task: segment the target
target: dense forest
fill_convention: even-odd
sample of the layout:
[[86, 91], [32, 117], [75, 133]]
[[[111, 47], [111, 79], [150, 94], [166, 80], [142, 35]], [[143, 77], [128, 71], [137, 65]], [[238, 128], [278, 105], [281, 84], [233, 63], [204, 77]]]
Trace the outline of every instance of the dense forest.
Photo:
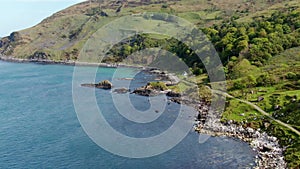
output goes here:
[[[251, 65], [250, 69], [255, 69], [255, 67], [261, 67], [272, 57], [288, 49], [300, 46], [300, 11], [294, 11], [292, 8], [287, 11], [278, 11], [273, 13], [271, 17], [267, 18], [262, 17], [254, 18], [254, 21], [249, 23], [239, 23], [235, 21], [235, 16], [228, 20], [223, 21], [222, 24], [214, 25], [208, 28], [203, 28], [202, 30], [212, 42], [220, 56], [221, 60], [226, 67], [226, 71], [229, 77], [233, 79], [239, 77], [239, 74], [235, 72], [233, 66], [237, 64]], [[148, 35], [138, 35], [114, 47], [110, 52], [113, 57], [104, 61], [110, 62], [118, 61], [137, 51], [144, 49], [158, 47], [162, 46], [164, 50], [168, 50], [184, 60], [188, 66], [192, 68], [194, 74], [198, 75], [205, 72], [203, 65], [194, 51], [189, 48], [190, 44], [184, 44], [173, 38], [158, 39], [152, 38]], [[202, 43], [201, 39], [197, 40], [192, 41]]]

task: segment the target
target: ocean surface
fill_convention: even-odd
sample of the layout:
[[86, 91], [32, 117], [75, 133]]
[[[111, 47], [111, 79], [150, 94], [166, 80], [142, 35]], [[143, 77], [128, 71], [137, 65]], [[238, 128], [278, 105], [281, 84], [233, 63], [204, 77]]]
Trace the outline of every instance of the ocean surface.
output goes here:
[[[8, 63], [0, 61], [0, 168], [69, 168], [74, 169], [78, 168], [117, 169], [159, 169], [163, 168], [174, 169], [191, 169], [195, 168], [206, 169], [250, 168], [254, 163], [254, 153], [248, 144], [235, 139], [223, 137], [209, 137], [207, 141], [199, 144], [199, 135], [192, 130], [188, 134], [178, 145], [163, 154], [146, 158], [131, 158], [123, 157], [110, 153], [99, 146], [86, 134], [77, 117], [72, 96], [72, 79], [74, 67], [70, 66]], [[165, 110], [159, 118], [152, 122], [143, 124], [130, 121], [120, 115], [114, 105], [110, 90], [95, 90], [96, 99], [108, 123], [117, 131], [130, 137], [143, 138], [154, 136], [168, 129], [178, 116], [179, 105], [174, 103], [167, 104]], [[126, 82], [125, 78], [135, 75], [130, 84], [130, 90], [143, 85], [155, 78], [151, 75], [139, 73], [135, 69], [121, 68], [117, 76], [113, 77], [116, 68], [99, 68], [96, 78], [96, 82], [107, 79], [117, 81], [116, 87], [122, 87]], [[144, 111], [150, 108], [149, 98], [134, 95], [130, 95], [131, 104], [138, 110]], [[111, 144], [118, 145], [119, 140], [111, 140]], [[88, 87], [81, 90], [94, 90]], [[82, 69], [91, 69], [87, 67]], [[127, 106], [121, 104], [118, 106]]]

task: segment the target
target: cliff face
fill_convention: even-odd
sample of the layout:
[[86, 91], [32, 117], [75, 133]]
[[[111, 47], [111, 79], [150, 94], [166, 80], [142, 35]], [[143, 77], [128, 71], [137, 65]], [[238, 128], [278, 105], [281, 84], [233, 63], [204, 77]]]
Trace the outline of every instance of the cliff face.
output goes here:
[[[80, 49], [82, 45], [78, 44], [88, 35], [93, 32], [92, 28], [87, 27], [95, 23], [97, 15], [95, 17], [91, 17], [86, 14], [88, 9], [90, 5], [86, 3], [82, 3], [59, 12], [44, 20], [39, 24], [31, 28], [12, 33], [10, 36], [1, 39], [0, 44], [0, 52], [5, 55], [11, 55], [15, 57], [22, 58], [38, 58], [61, 59], [65, 59], [70, 58], [76, 56], [78, 49]], [[81, 32], [85, 30], [88, 32]]]
[[[262, 2], [259, 3], [250, 1], [246, 2], [243, 0], [233, 0], [229, 1], [223, 0], [201, 0], [197, 1], [185, 0], [92, 0], [77, 4], [54, 14], [47, 18], [37, 25], [31, 28], [12, 33], [8, 36], [0, 39], [0, 54], [20, 58], [32, 58], [37, 59], [39, 58], [55, 60], [76, 60], [79, 53], [86, 41], [93, 33], [104, 25], [121, 16], [141, 13], [146, 12], [161, 12], [170, 13], [186, 19], [196, 24], [206, 26], [221, 22], [225, 19], [235, 15], [242, 17], [253, 13], [257, 11], [262, 11], [276, 5], [284, 3], [282, 1]], [[247, 14], [241, 13], [241, 10], [249, 12]]]

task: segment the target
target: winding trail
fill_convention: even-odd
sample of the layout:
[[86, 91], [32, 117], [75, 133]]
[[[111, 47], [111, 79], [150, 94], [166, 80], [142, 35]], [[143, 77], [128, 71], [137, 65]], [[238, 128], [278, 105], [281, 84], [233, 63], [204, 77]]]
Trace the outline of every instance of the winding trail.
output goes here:
[[236, 98], [233, 96], [225, 92], [220, 91], [212, 90], [213, 92], [221, 94], [229, 98], [234, 99], [235, 99], [252, 107], [258, 111], [262, 114], [268, 117], [272, 120], [287, 128], [288, 128], [298, 135], [299, 136], [300, 136], [300, 132], [296, 129], [292, 127], [292, 126], [272, 117], [271, 115], [263, 110], [258, 106], [248, 101]]

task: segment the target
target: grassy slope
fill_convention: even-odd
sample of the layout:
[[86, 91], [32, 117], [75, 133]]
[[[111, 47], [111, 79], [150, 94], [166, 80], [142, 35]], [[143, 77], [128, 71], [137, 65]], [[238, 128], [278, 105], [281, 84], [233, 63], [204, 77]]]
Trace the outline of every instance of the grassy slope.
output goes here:
[[[267, 2], [263, 1], [247, 2], [243, 0], [233, 0], [229, 1], [223, 0], [197, 0], [161, 1], [157, 4], [157, 0], [152, 0], [151, 3], [145, 4], [139, 4], [137, 0], [130, 0], [128, 5], [123, 8], [119, 14], [115, 12], [119, 5], [114, 4], [114, 1], [104, 1], [101, 5], [101, 9], [109, 15], [109, 17], [104, 17], [97, 15], [87, 15], [91, 9], [99, 7], [99, 3], [91, 3], [86, 2], [75, 5], [57, 13], [35, 26], [18, 32], [17, 41], [10, 44], [12, 50], [6, 50], [4, 54], [22, 58], [27, 58], [37, 52], [43, 52], [49, 55], [49, 58], [55, 60], [76, 59], [76, 57], [86, 41], [94, 32], [106, 24], [120, 16], [148, 11], [155, 12], [165, 12], [173, 14], [188, 20], [200, 26], [208, 26], [220, 22], [224, 19], [229, 18], [233, 15], [236, 15], [240, 17], [246, 17], [255, 13], [266, 9], [273, 5], [275, 8], [285, 6], [285, 3], [295, 4], [296, 0], [290, 1]], [[3, 46], [0, 50], [1, 53], [5, 49]], [[2, 39], [9, 42], [8, 38]], [[71, 36], [75, 34], [77, 36]]]

